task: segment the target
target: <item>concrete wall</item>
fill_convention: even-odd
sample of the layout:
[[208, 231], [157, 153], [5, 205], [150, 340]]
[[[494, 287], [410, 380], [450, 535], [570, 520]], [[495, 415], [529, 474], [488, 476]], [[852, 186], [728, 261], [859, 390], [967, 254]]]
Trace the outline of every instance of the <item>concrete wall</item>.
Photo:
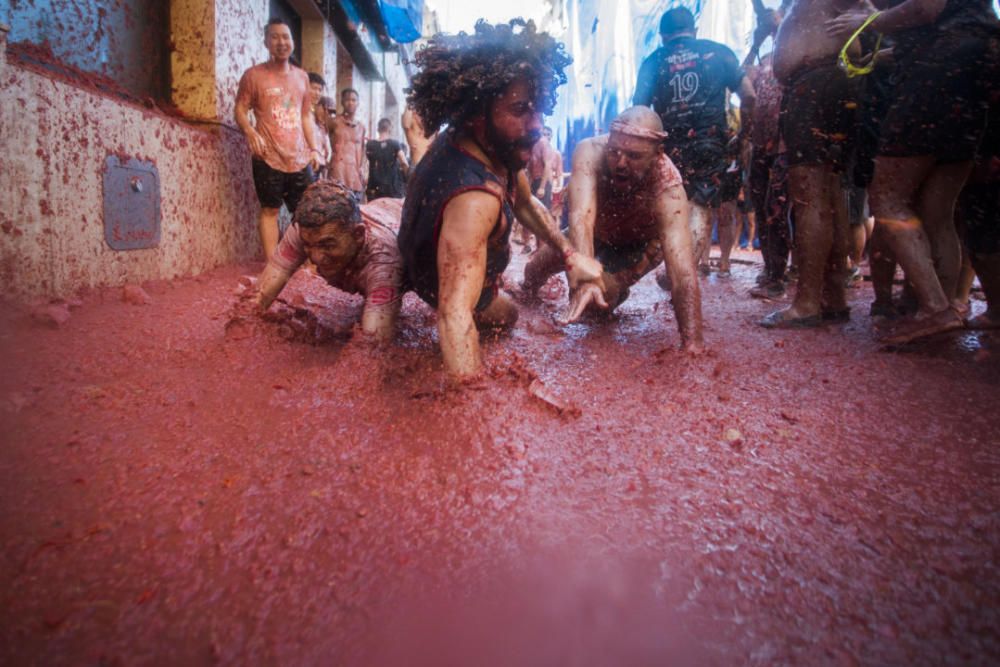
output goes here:
[[[19, 299], [67, 296], [84, 287], [122, 284], [198, 273], [219, 265], [255, 257], [259, 251], [255, 222], [257, 205], [249, 172], [249, 155], [242, 136], [219, 126], [197, 126], [76, 83], [68, 82], [7, 59], [0, 47], [0, 145], [7, 147], [0, 158], [0, 277], [9, 295]], [[106, 158], [111, 154], [149, 161], [158, 167], [161, 186], [161, 241], [156, 249], [114, 251], [105, 243], [103, 223], [103, 172]]]
[[[262, 31], [268, 17], [268, 0], [170, 0], [170, 99], [141, 102], [115, 92], [85, 72], [20, 56], [18, 44], [7, 55], [6, 32], [0, 38], [0, 141], [5, 149], [0, 155], [0, 277], [9, 295], [21, 300], [67, 296], [82, 288], [130, 283], [195, 274], [223, 264], [253, 259], [260, 254], [255, 220], [259, 209], [252, 183], [249, 150], [232, 117], [239, 78], [247, 68], [267, 58]], [[161, 187], [161, 241], [155, 249], [113, 251], [104, 240], [103, 172], [108, 155], [151, 161], [158, 170]], [[384, 83], [369, 84], [355, 69], [330, 28], [318, 13], [309, 16], [303, 11], [303, 61], [308, 68], [319, 70], [328, 81], [328, 95], [352, 85], [362, 92], [361, 118], [370, 124], [370, 132], [384, 109]], [[94, 9], [96, 0], [70, 0], [83, 8]], [[400, 88], [398, 72], [388, 76]]]

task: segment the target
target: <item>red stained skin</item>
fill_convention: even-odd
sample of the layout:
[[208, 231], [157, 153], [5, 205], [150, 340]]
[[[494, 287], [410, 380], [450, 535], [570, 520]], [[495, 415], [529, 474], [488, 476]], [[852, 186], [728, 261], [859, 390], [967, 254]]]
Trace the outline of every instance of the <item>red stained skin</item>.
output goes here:
[[313, 664], [890, 664], [991, 663], [1000, 659], [1000, 531], [996, 402], [1000, 362], [994, 337], [968, 333], [888, 353], [877, 348], [866, 312], [871, 289], [851, 290], [854, 322], [815, 331], [776, 334], [751, 324], [774, 306], [744, 297], [759, 267], [738, 263], [751, 255], [736, 252], [732, 280], [703, 280], [707, 357], [683, 356], [665, 296], [647, 275], [613, 319], [537, 331], [564, 303], [564, 297], [522, 308], [522, 327], [483, 344], [489, 376], [458, 391], [443, 383], [432, 312], [407, 295], [395, 344], [377, 351], [350, 331], [362, 304], [301, 272], [264, 319], [231, 319], [241, 274], [255, 274], [260, 265], [223, 268], [194, 278], [143, 284], [150, 303], [140, 308], [122, 301], [122, 288], [91, 291], [61, 305], [73, 314], [59, 329], [32, 319], [28, 308], [0, 308], [0, 507], [0, 663]]

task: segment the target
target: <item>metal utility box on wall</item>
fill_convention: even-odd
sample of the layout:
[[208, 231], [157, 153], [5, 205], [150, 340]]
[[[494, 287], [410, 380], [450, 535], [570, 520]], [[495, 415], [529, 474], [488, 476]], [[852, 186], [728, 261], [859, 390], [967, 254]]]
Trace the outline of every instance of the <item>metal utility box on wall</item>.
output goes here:
[[131, 158], [124, 161], [119, 156], [109, 155], [106, 160], [103, 181], [103, 205], [105, 240], [113, 250], [132, 250], [158, 247], [161, 235], [160, 182], [157, 169], [153, 163]]

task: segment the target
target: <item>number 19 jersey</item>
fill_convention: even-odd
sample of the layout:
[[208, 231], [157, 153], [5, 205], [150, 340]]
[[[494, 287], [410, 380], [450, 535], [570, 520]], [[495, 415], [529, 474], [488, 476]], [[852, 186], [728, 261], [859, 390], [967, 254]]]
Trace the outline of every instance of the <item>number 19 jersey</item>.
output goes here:
[[686, 36], [672, 39], [644, 60], [640, 68], [634, 98], [634, 104], [650, 106], [661, 116], [669, 141], [699, 137], [718, 136], [724, 140], [727, 130], [725, 110], [727, 91], [738, 92], [743, 72], [733, 51], [722, 44]]

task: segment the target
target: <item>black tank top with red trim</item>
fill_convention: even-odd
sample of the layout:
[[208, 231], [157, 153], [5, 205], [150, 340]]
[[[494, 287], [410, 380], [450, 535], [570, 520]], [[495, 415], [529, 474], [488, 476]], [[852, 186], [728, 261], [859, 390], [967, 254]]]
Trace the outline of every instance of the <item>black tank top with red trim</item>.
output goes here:
[[[511, 256], [509, 240], [513, 219], [513, 178], [507, 186], [480, 161], [453, 144], [451, 136], [440, 136], [434, 143], [411, 175], [404, 203], [398, 242], [404, 265], [404, 275], [408, 285], [426, 302], [436, 308], [439, 288], [437, 264], [437, 248], [444, 209], [450, 200], [461, 193], [473, 190], [487, 191], [496, 196], [498, 190], [504, 192], [501, 202], [501, 212], [487, 242], [487, 260], [485, 281], [477, 309], [486, 307], [496, 292], [499, 278], [508, 265]], [[487, 183], [496, 184], [499, 188], [490, 188]]]

